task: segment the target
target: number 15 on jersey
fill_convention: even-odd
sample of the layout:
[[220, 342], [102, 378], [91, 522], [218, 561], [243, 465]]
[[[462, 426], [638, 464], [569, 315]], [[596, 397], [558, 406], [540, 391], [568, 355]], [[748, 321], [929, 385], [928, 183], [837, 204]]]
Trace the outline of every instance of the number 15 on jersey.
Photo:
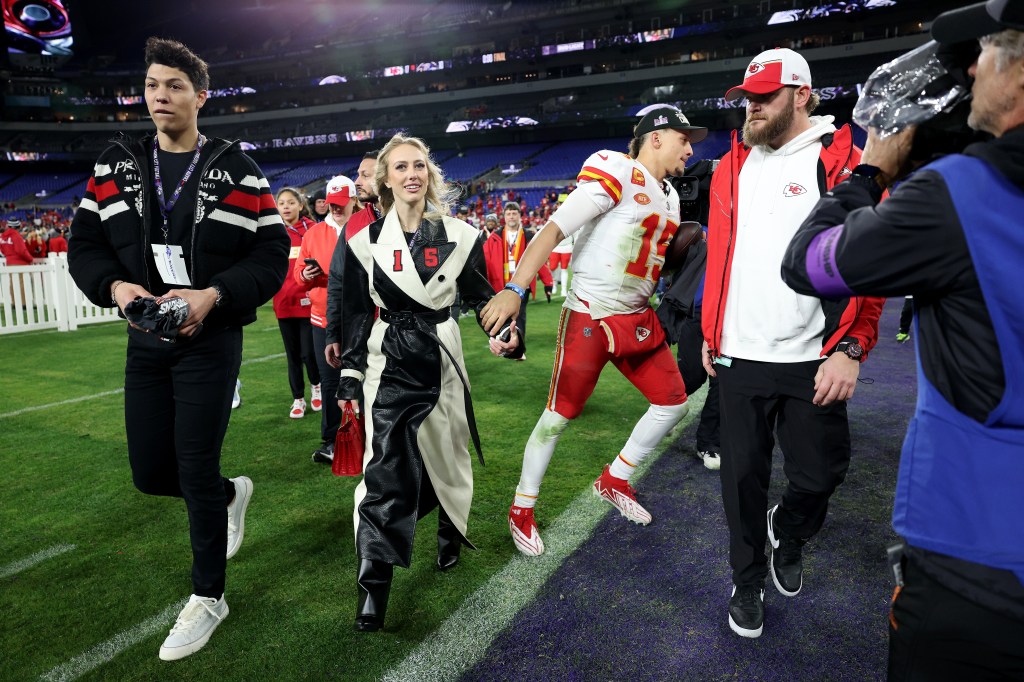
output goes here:
[[668, 246], [679, 227], [678, 223], [666, 219], [663, 226], [663, 218], [660, 214], [652, 213], [645, 218], [640, 224], [642, 231], [640, 247], [636, 257], [628, 263], [625, 270], [626, 274], [643, 279], [650, 278], [654, 283], [658, 281], [666, 250]]

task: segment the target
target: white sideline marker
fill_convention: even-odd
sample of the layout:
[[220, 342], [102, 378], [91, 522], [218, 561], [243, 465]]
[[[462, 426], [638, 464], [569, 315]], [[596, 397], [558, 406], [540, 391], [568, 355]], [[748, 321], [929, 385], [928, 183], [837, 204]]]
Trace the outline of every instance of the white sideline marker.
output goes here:
[[[41, 405], [25, 407], [14, 411], [4, 413], [0, 413], [0, 419], [13, 417], [23, 414], [90, 400], [103, 397], [121, 394], [124, 392], [124, 388], [119, 388], [90, 395], [67, 399], [62, 401]], [[241, 365], [245, 365], [257, 363], [285, 357], [285, 353], [278, 353], [242, 361]]]
[[[483, 657], [495, 637], [512, 623], [517, 614], [532, 600], [547, 580], [573, 552], [589, 538], [597, 524], [611, 511], [607, 504], [595, 498], [589, 488], [577, 497], [543, 534], [545, 551], [540, 557], [526, 557], [518, 553], [505, 567], [474, 592], [439, 628], [382, 678], [386, 682], [439, 682], [460, 679], [468, 669]], [[689, 398], [689, 411], [663, 442], [639, 467], [636, 476], [642, 476], [672, 442], [671, 438], [696, 418], [702, 409], [707, 390], [706, 386]]]
[[26, 558], [6, 565], [0, 568], [0, 579], [8, 578], [46, 560], [70, 551], [76, 549], [76, 545], [70, 544], [59, 544], [33, 554]]
[[40, 676], [39, 680], [47, 682], [69, 682], [94, 669], [110, 661], [121, 652], [163, 630], [170, 630], [169, 625], [187, 603], [187, 599], [183, 599], [167, 607], [159, 614], [146, 620], [130, 630], [120, 633], [67, 662], [56, 667]]

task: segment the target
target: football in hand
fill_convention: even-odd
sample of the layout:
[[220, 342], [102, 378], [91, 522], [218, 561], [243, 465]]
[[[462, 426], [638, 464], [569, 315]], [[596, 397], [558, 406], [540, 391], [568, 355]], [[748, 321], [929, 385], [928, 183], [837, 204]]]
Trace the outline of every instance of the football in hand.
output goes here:
[[683, 266], [690, 247], [703, 238], [703, 231], [699, 222], [693, 221], [683, 221], [666, 248], [663, 270], [668, 271], [675, 270]]

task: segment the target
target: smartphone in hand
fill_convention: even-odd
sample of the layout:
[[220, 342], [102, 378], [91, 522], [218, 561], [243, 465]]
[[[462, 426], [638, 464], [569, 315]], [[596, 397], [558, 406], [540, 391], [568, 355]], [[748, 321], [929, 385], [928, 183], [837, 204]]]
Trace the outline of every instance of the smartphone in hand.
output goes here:
[[305, 265], [312, 267], [316, 267], [322, 271], [324, 271], [316, 259], [312, 258], [305, 258], [304, 261]]

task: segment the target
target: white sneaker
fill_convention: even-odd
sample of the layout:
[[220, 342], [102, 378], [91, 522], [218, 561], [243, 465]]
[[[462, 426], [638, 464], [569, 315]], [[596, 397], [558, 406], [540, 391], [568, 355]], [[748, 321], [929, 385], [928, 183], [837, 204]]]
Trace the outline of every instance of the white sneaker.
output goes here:
[[241, 404], [241, 399], [240, 392], [241, 384], [240, 380], [236, 380], [236, 385], [235, 387], [231, 405], [232, 409], [238, 408]]
[[320, 412], [322, 408], [322, 403], [321, 388], [320, 383], [316, 385], [311, 386], [311, 396], [310, 407], [315, 412]]
[[184, 658], [200, 650], [208, 641], [213, 632], [229, 612], [225, 599], [204, 598], [193, 594], [179, 615], [174, 626], [160, 648], [159, 655], [161, 660], [169, 661]]
[[241, 545], [244, 538], [245, 520], [245, 515], [253, 490], [253, 482], [247, 477], [242, 476], [231, 479], [236, 491], [235, 497], [227, 507], [227, 545], [226, 558], [230, 559], [236, 554]]
[[697, 451], [697, 457], [702, 460], [705, 467], [710, 470], [720, 470], [720, 456], [719, 452], [707, 450], [707, 451]]
[[299, 419], [304, 417], [306, 409], [306, 401], [302, 398], [294, 399], [289, 415], [293, 419]]

